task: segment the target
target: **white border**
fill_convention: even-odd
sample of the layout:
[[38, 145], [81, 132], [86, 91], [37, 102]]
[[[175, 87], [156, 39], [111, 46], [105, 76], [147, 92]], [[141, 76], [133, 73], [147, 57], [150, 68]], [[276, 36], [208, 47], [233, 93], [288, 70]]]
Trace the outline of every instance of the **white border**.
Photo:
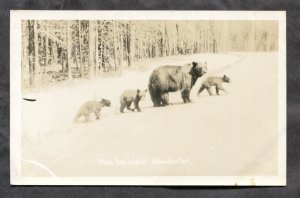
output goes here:
[[[183, 185], [220, 185], [225, 186], [229, 185], [248, 186], [286, 186], [286, 12], [284, 11], [25, 11], [10, 11], [10, 94], [11, 98], [10, 105], [10, 164], [11, 184], [14, 185]], [[45, 20], [78, 20], [82, 19], [97, 20], [105, 19], [122, 20], [278, 20], [279, 24], [279, 70], [278, 74], [279, 80], [279, 113], [278, 117], [279, 121], [278, 164], [278, 176], [172, 176], [124, 177], [75, 177], [45, 178], [21, 177], [21, 77], [21, 51], [20, 47], [21, 39], [21, 21], [26, 19]]]

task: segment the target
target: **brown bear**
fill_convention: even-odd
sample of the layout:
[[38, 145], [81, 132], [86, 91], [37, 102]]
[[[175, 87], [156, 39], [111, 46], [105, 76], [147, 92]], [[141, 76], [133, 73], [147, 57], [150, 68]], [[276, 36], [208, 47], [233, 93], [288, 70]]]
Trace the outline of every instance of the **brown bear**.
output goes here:
[[[121, 94], [120, 99], [121, 106], [120, 107], [120, 112], [123, 113], [126, 106], [128, 110], [134, 111], [136, 108], [138, 112], [141, 112], [141, 110], [139, 106], [139, 102], [145, 95], [147, 91], [147, 89], [143, 91], [140, 91], [138, 88], [137, 90], [129, 89], [130, 90], [126, 90]], [[133, 101], [134, 103], [134, 107], [133, 109], [131, 108], [130, 107], [132, 103]]]
[[85, 121], [89, 121], [89, 117], [91, 113], [94, 113], [96, 117], [97, 121], [100, 117], [100, 112], [102, 107], [108, 106], [108, 108], [111, 104], [111, 102], [109, 100], [101, 98], [103, 99], [100, 101], [88, 101], [83, 104], [80, 108], [77, 114], [74, 119], [74, 122], [78, 122], [79, 118], [80, 119], [83, 115], [85, 119]]
[[171, 92], [181, 91], [181, 95], [184, 102], [185, 103], [191, 102], [189, 97], [191, 88], [196, 84], [197, 79], [204, 75], [207, 71], [207, 62], [201, 63], [203, 62], [193, 62], [182, 66], [161, 66], [154, 70], [151, 75], [149, 80], [148, 87], [149, 91], [154, 107], [165, 106], [169, 104], [169, 97], [168, 93]]
[[212, 86], [215, 86], [216, 88], [216, 92], [218, 96], [219, 94], [219, 90], [221, 90], [225, 92], [226, 94], [226, 91], [222, 85], [223, 82], [230, 83], [230, 78], [225, 75], [222, 76], [224, 77], [212, 76], [207, 78], [202, 84], [198, 92], [198, 96], [205, 88], [207, 90], [210, 96], [212, 96], [213, 95], [211, 89]]

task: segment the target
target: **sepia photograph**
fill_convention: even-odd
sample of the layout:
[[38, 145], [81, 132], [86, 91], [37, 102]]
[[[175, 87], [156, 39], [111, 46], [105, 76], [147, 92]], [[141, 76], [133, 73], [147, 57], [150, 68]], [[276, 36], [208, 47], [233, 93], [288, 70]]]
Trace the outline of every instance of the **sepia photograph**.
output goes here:
[[286, 186], [286, 28], [284, 11], [11, 11], [10, 60], [11, 103], [10, 107], [11, 185], [211, 185], [246, 186]]

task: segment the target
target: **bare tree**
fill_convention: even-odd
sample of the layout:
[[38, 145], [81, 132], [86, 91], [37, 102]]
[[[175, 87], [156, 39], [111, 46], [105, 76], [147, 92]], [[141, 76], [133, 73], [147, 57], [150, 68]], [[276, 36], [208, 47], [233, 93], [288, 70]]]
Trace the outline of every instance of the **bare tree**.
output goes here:
[[41, 20], [28, 20], [22, 22], [22, 88], [38, 86], [51, 83], [57, 81], [75, 78], [95, 77], [104, 72], [120, 72], [124, 66], [130, 67], [135, 66], [135, 61], [146, 58], [151, 58], [181, 54], [204, 53], [222, 53], [230, 51], [273, 51], [278, 50], [278, 23], [275, 21], [146, 21], [113, 21], [109, 20], [95, 21], [63, 21], [55, 20], [51, 21]]
[[68, 78], [71, 79], [72, 79], [71, 62], [72, 57], [71, 59], [72, 52], [71, 54], [72, 50], [72, 39], [70, 25], [71, 22], [70, 21], [66, 21], [66, 28], [67, 34], [66, 32], [67, 38], [66, 37], [67, 43], [67, 62]]

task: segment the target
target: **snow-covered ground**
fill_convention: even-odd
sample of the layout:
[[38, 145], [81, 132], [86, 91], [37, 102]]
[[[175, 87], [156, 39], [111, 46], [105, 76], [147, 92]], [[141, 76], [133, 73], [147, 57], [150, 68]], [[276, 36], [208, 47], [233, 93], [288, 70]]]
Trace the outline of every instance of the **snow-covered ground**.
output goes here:
[[[37, 92], [26, 93], [22, 97], [35, 98], [36, 102], [22, 101], [22, 176], [49, 176], [49, 172], [40, 167], [37, 163], [46, 167], [57, 176], [90, 176], [113, 175], [212, 175], [269, 175], [276, 174], [277, 168], [277, 151], [278, 77], [278, 66], [277, 53], [231, 53], [229, 54], [200, 54], [152, 59], [137, 63], [141, 65], [146, 65], [147, 71], [124, 71], [122, 76], [72, 82], [50, 89]], [[171, 106], [153, 109], [149, 94], [140, 104], [142, 113], [133, 112], [119, 113], [119, 97], [124, 89], [146, 89], [150, 74], [155, 67], [167, 64], [176, 65], [188, 63], [193, 61], [207, 61], [209, 73], [197, 81], [191, 92], [192, 104], [183, 104], [179, 92], [170, 94]], [[102, 109], [101, 117], [98, 121], [93, 117], [89, 123], [74, 123], [73, 119], [81, 104], [88, 100], [97, 100], [104, 98], [112, 100], [112, 107]], [[198, 98], [196, 93], [200, 86], [202, 80], [211, 75], [223, 75], [224, 73], [231, 78], [232, 83], [223, 85], [229, 93], [210, 97], [204, 90]], [[172, 160], [179, 163], [168, 163]]]

